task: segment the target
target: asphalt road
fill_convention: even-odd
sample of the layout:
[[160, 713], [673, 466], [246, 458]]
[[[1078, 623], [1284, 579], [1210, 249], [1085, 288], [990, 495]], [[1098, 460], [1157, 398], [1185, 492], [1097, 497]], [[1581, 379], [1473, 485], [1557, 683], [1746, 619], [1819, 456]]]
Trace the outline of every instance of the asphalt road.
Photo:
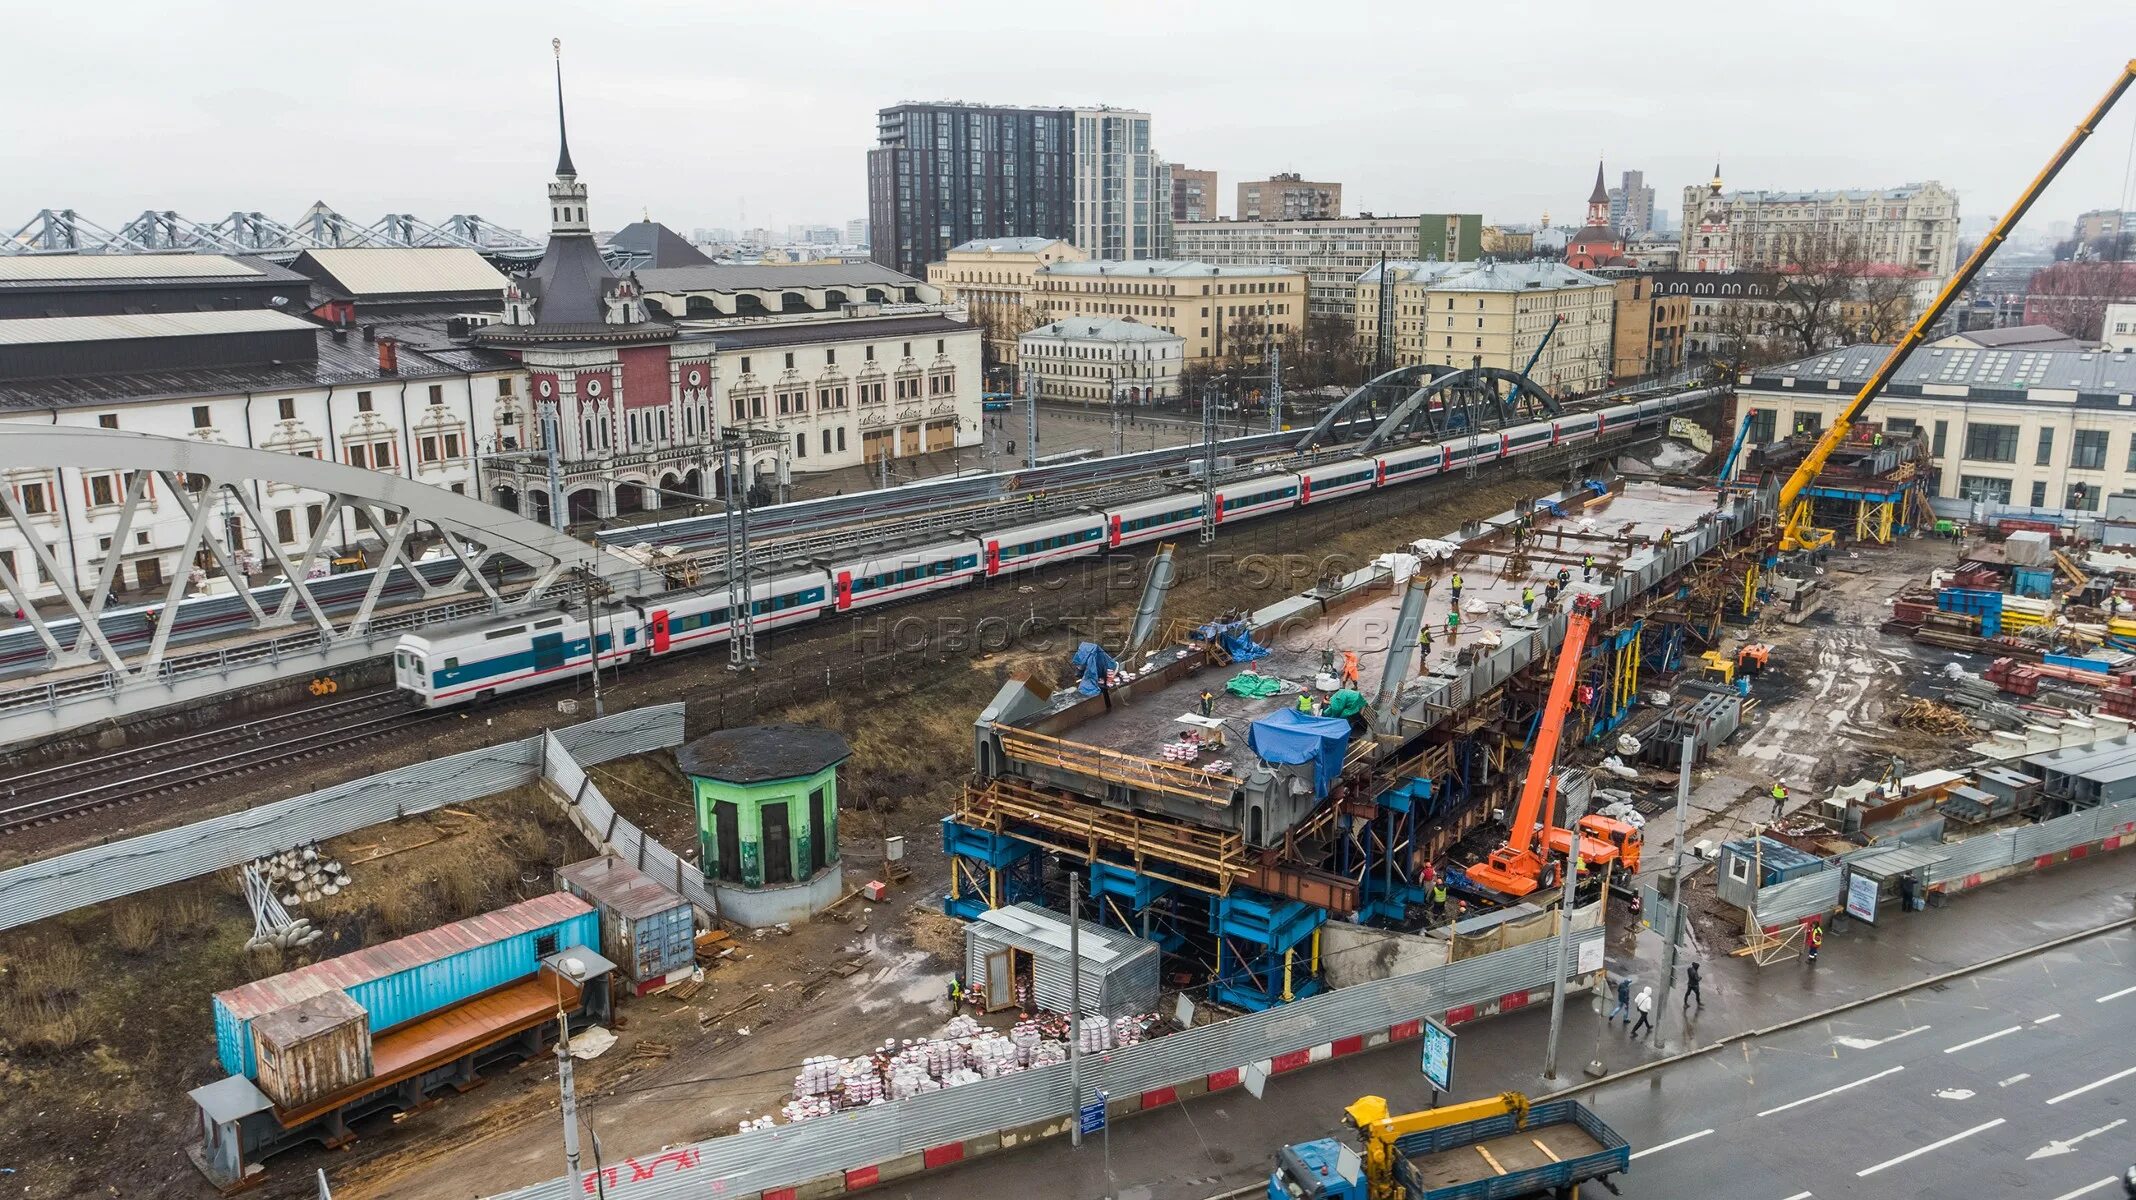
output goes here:
[[[1809, 1197], [2010, 1197], [2119, 1196], [2081, 1192], [2136, 1156], [2136, 932], [2124, 928], [1934, 985], [1919, 980], [2127, 917], [2131, 897], [2128, 865], [2110, 857], [2002, 885], [1871, 931], [1854, 922], [1828, 940], [1821, 963], [1752, 968], [1745, 960], [1706, 955], [1708, 1008], [1664, 1023], [1670, 1051], [1912, 985], [1910, 989], [1831, 1019], [1740, 1042], [1581, 1093], [1641, 1154], [1620, 1185], [1625, 1197], [1802, 1200]], [[1279, 1144], [1341, 1135], [1340, 1110], [1363, 1093], [1385, 1095], [1398, 1112], [1430, 1105], [1412, 1042], [1277, 1077], [1258, 1101], [1239, 1088], [1139, 1114], [1075, 1151], [1062, 1138], [885, 1186], [883, 1194], [905, 1200], [991, 1195], [1133, 1200], [1203, 1200], [1264, 1178]], [[1570, 1001], [1558, 1084], [1537, 1077], [1548, 1023], [1547, 1005], [1458, 1028], [1453, 1100], [1468, 1100], [1510, 1088], [1536, 1095], [1580, 1082], [1590, 1060], [1616, 1073], [1658, 1057], [1603, 1019], [1589, 996]], [[2027, 1159], [2037, 1149], [2125, 1118], [2128, 1122], [2076, 1143], [2070, 1152]], [[1632, 957], [1621, 944], [1610, 955], [1649, 980], [1650, 934]], [[1966, 1136], [1864, 1176], [1856, 1173], [1959, 1134]]]
[[2114, 1174], [2136, 1157], [2136, 1017], [2136, 935], [2124, 929], [1938, 985], [1921, 988], [1824, 1020], [1743, 1042], [1590, 1091], [1583, 1098], [1632, 1143], [1635, 1163], [1620, 1186], [1627, 1197], [1727, 1196], [1734, 1200], [1807, 1200], [1812, 1197], [2120, 1197]]

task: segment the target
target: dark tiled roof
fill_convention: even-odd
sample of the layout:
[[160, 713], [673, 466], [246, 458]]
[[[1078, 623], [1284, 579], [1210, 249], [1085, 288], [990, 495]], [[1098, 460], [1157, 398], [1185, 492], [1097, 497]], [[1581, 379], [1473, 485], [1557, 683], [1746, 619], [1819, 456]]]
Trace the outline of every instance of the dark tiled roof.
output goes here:
[[720, 349], [750, 349], [783, 345], [874, 339], [892, 339], [972, 332], [977, 326], [937, 315], [817, 321], [708, 330], [685, 330], [685, 338], [692, 341], [710, 340]]
[[[0, 279], [0, 289], [26, 291], [139, 289], [144, 288], [197, 288], [227, 285], [254, 287], [279, 285], [295, 289], [299, 296], [307, 294], [311, 281], [304, 275], [264, 259], [252, 256], [220, 255], [214, 257], [241, 264], [250, 270], [227, 274], [207, 274], [120, 276], [65, 278]], [[50, 256], [41, 260], [48, 263], [65, 263], [71, 256]], [[128, 256], [98, 256], [123, 258]]]
[[536, 300], [536, 326], [599, 324], [604, 321], [607, 296], [619, 282], [608, 267], [590, 236], [560, 235], [551, 238], [542, 260], [522, 285]]
[[714, 265], [713, 260], [679, 234], [658, 222], [642, 221], [630, 224], [619, 230], [609, 239], [609, 246], [647, 257], [647, 261], [642, 270]]
[[734, 783], [755, 783], [804, 777], [845, 760], [851, 753], [846, 740], [834, 730], [784, 723], [771, 725], [720, 730], [685, 744], [676, 751], [677, 761], [684, 773]]
[[[507, 369], [516, 364], [507, 355], [451, 344], [440, 331], [426, 327], [381, 325], [376, 330], [399, 339], [398, 371], [388, 375], [378, 368], [376, 343], [351, 330], [338, 340], [329, 329], [317, 332], [318, 359], [314, 362], [147, 372], [0, 382], [0, 412], [130, 403], [177, 398], [294, 390], [436, 378], [475, 371]], [[419, 338], [435, 339], [435, 346], [423, 346]]]

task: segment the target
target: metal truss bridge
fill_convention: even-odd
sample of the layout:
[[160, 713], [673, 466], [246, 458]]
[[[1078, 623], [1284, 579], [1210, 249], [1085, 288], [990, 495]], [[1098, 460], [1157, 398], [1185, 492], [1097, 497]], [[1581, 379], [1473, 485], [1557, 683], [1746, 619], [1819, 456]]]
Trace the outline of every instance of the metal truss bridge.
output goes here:
[[[276, 452], [105, 429], [18, 425], [0, 443], [0, 472], [62, 472], [62, 487], [76, 487], [89, 474], [124, 480], [108, 547], [129, 546], [138, 530], [183, 524], [184, 537], [162, 596], [113, 603], [121, 554], [72, 543], [50, 512], [28, 513], [9, 489], [0, 489], [0, 527], [12, 525], [30, 554], [0, 565], [0, 601], [23, 616], [0, 639], [0, 744], [16, 743], [142, 712], [330, 671], [387, 654], [401, 633], [489, 613], [578, 601], [586, 590], [648, 598], [674, 589], [722, 587], [733, 570], [723, 512], [602, 531], [590, 545], [481, 500], [355, 467]], [[1182, 470], [1206, 456], [1207, 446], [1183, 446], [983, 476], [964, 476], [770, 507], [751, 514], [749, 541], [758, 569], [847, 555], [868, 545], [1142, 499], [1183, 485]], [[1221, 481], [1359, 455], [1395, 436], [1461, 436], [1560, 411], [1545, 395], [1492, 375], [1410, 367], [1359, 387], [1310, 432], [1259, 433], [1220, 441]], [[336, 539], [353, 536], [372, 550], [366, 570], [326, 574]], [[306, 541], [285, 547], [274, 511], [288, 513], [293, 497], [313, 511]], [[187, 595], [212, 576], [239, 579], [278, 575], [270, 584]], [[43, 613], [29, 603], [40, 578], [73, 581]], [[1686, 407], [1721, 393], [1699, 388], [1672, 396]], [[623, 549], [660, 546], [672, 556], [653, 562]], [[267, 560], [244, 562], [231, 548], [260, 546]]]
[[[205, 223], [168, 210], [147, 210], [115, 227], [102, 226], [71, 209], [43, 209], [0, 239], [0, 255], [189, 253], [248, 255], [286, 261], [307, 250], [368, 247], [473, 249], [503, 264], [536, 262], [545, 249], [546, 241], [504, 228], [476, 214], [455, 214], [435, 223], [409, 214], [387, 214], [365, 225], [346, 217], [321, 202], [287, 223], [258, 212], [235, 212]], [[644, 256], [604, 247], [610, 266], [620, 270], [643, 265]]]

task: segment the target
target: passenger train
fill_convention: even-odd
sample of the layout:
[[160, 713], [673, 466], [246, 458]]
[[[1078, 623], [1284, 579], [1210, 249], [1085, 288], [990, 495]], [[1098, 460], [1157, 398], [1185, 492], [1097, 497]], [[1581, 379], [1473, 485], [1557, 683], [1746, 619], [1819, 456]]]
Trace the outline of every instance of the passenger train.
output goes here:
[[[733, 624], [726, 590], [678, 592], [587, 617], [557, 610], [469, 622], [399, 639], [394, 662], [395, 683], [433, 707], [484, 699], [586, 673], [596, 651], [602, 667], [687, 651], [727, 640]], [[1204, 500], [1198, 490], [1175, 492], [1113, 508], [1064, 516], [777, 574], [751, 585], [751, 620], [759, 632], [985, 581], [1052, 562], [1146, 543], [1200, 527]], [[1681, 395], [1640, 401], [1435, 443], [1421, 443], [1317, 465], [1295, 473], [1272, 473], [1229, 481], [1216, 490], [1220, 526], [1354, 495], [1629, 429], [1666, 423], [1670, 414], [1695, 402]]]

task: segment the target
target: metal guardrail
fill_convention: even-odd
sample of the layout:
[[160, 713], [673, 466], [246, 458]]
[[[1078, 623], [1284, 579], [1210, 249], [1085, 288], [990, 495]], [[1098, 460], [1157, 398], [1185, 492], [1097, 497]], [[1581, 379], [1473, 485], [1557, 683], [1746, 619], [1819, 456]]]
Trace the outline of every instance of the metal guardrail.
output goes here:
[[256, 857], [312, 841], [340, 836], [372, 824], [467, 801], [531, 783], [540, 775], [544, 737], [551, 737], [577, 761], [595, 763], [681, 743], [684, 706], [671, 704], [631, 710], [542, 735], [429, 761], [281, 801], [108, 844], [90, 847], [0, 872], [0, 931], [235, 866]]
[[[719, 1138], [609, 1165], [599, 1183], [611, 1200], [660, 1200], [717, 1195], [747, 1195], [797, 1184], [992, 1133], [1069, 1116], [1075, 1101], [1067, 1064], [1036, 1068], [808, 1121]], [[1085, 1085], [1124, 1098], [1266, 1061], [1343, 1038], [1385, 1034], [1393, 1025], [1550, 986], [1557, 942], [1548, 939], [1418, 972], [1345, 988], [1128, 1047], [1084, 1064]], [[559, 1178], [505, 1194], [508, 1200], [577, 1200], [596, 1191], [593, 1172], [581, 1179]], [[1605, 931], [1598, 926], [1574, 934], [1578, 945], [1601, 941]]]

